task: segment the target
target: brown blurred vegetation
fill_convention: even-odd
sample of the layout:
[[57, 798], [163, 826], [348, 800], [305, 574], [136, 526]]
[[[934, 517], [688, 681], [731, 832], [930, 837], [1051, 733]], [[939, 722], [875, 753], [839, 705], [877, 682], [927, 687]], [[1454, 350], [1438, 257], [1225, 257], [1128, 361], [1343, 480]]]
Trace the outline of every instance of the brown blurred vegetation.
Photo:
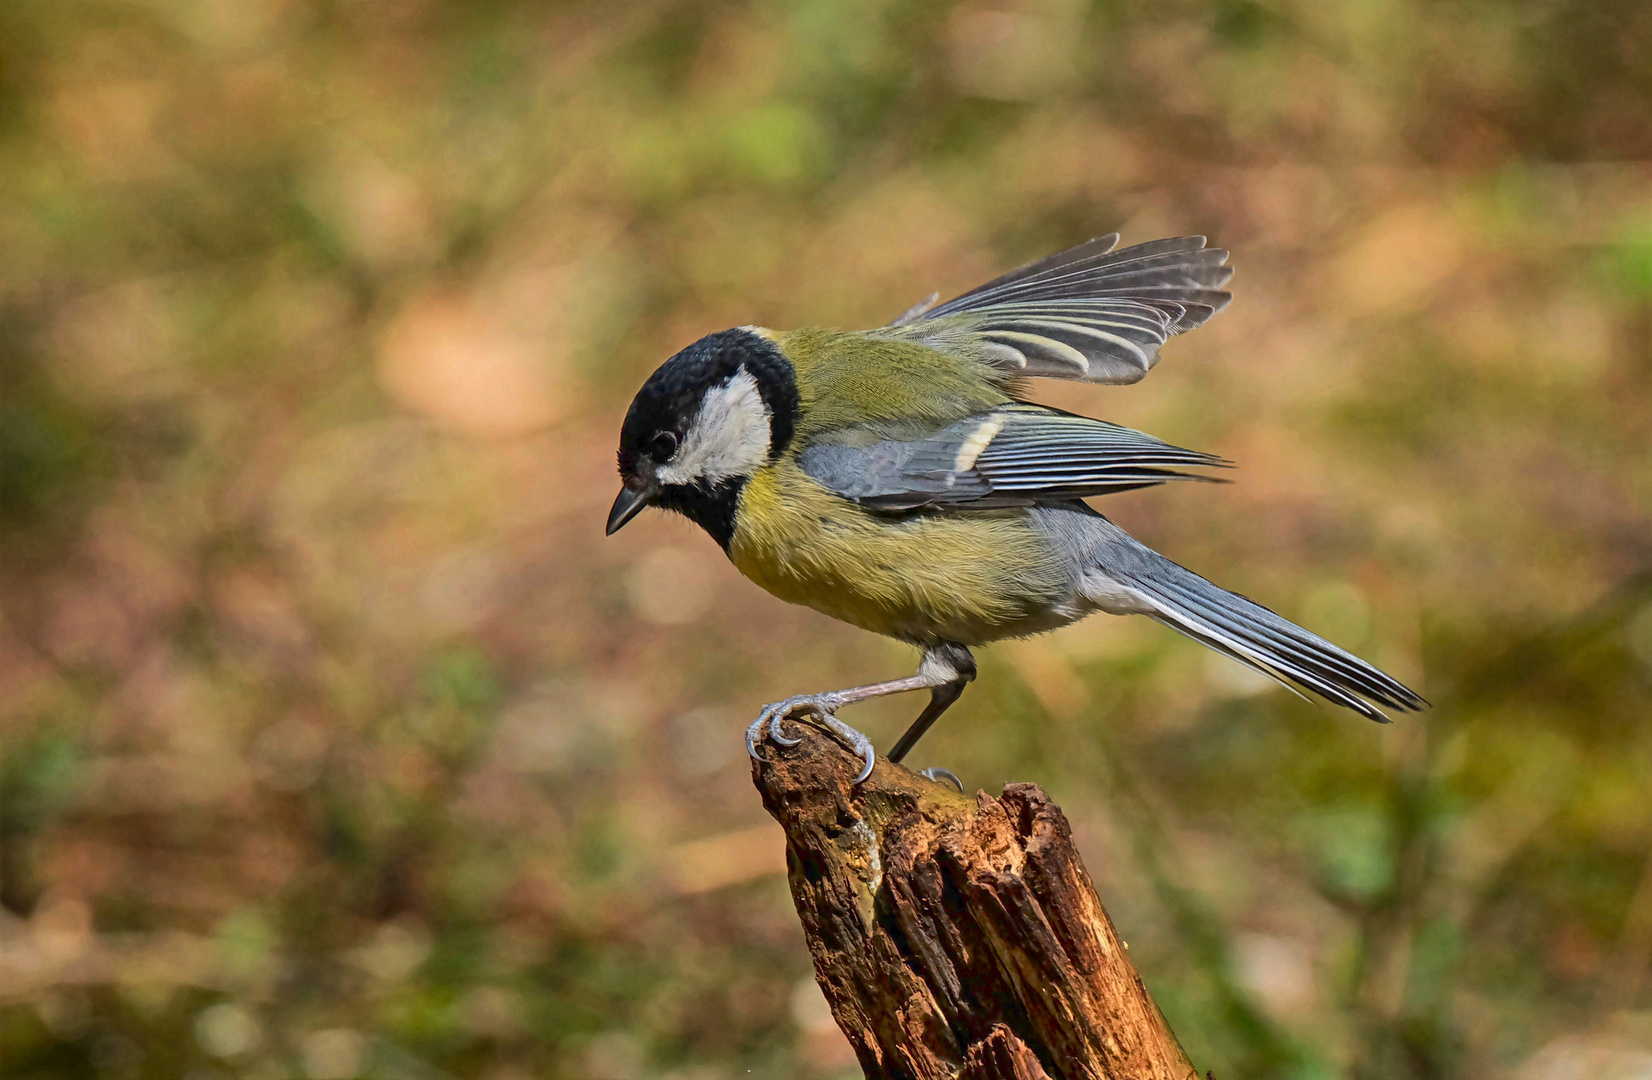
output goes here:
[[[1133, 389], [1039, 388], [1045, 399], [1238, 460], [1237, 485], [1120, 496], [1107, 510], [1169, 555], [1377, 660], [1438, 704], [1385, 729], [1292, 699], [1154, 625], [1107, 619], [984, 653], [982, 678], [919, 754], [984, 787], [1036, 779], [1063, 804], [1135, 959], [1198, 1063], [1225, 1078], [1652, 1077], [1652, 395], [1652, 8], [1640, 0], [1353, 0], [537, 3], [526, 0], [5, 0], [0, 15], [0, 1068], [6, 1078], [830, 1077], [856, 1074], [818, 994], [780, 876], [780, 841], [749, 786], [740, 730], [762, 701], [909, 671], [911, 652], [761, 595], [688, 523], [653, 514], [604, 543], [614, 435], [631, 391], [660, 360], [705, 332], [742, 323], [868, 325], [1089, 235], [1205, 232], [1234, 251], [1236, 302]], [[850, 717], [886, 747], [915, 704], [903, 700]]]

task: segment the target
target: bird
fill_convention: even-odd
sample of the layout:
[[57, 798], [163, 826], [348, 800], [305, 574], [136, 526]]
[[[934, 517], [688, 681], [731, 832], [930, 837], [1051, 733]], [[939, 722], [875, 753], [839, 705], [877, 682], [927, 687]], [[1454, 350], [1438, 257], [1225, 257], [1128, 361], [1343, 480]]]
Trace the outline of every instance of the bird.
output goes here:
[[934, 293], [884, 326], [869, 330], [734, 328], [707, 334], [665, 361], [640, 387], [622, 422], [617, 455], [621, 486], [605, 525], [610, 536], [651, 505], [686, 516], [712, 537], [742, 574], [775, 596], [922, 649], [915, 675], [840, 690], [791, 696], [764, 706], [745, 734], [749, 755], [762, 761], [762, 744], [793, 745], [784, 722], [804, 717], [841, 737], [862, 761], [856, 784], [871, 774], [877, 755], [870, 739], [837, 717], [846, 706], [887, 695], [928, 689], [931, 699], [887, 755], [898, 764], [976, 676], [973, 647], [1054, 630], [1095, 613], [1146, 616], [1302, 694], [1304, 690], [1378, 722], [1390, 722], [1382, 708], [1414, 712], [1428, 703], [1398, 679], [1247, 598], [1226, 590], [1145, 546], [1084, 500], [1162, 483], [1216, 478], [1204, 470], [1232, 464], [1219, 456], [1175, 446], [1140, 431], [1030, 402], [1029, 381], [1049, 378], [1118, 387], [1144, 379], [1168, 339], [1199, 327], [1230, 302], [1228, 254], [1195, 235], [1120, 247], [1116, 232], [1041, 258], [941, 304]]

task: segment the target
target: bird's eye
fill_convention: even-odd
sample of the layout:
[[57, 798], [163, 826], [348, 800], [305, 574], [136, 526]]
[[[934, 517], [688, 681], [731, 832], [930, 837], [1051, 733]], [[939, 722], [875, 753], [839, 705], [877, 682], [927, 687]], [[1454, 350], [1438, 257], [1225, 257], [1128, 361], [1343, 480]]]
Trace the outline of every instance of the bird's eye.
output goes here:
[[650, 445], [651, 455], [656, 461], [663, 462], [667, 461], [676, 453], [679, 443], [677, 435], [670, 431], [661, 431], [653, 437]]

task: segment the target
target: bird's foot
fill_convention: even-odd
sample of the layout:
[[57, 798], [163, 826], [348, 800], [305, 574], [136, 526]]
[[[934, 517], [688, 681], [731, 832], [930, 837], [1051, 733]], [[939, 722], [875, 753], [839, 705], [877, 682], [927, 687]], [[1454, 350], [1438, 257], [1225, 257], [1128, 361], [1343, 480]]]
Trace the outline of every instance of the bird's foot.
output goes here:
[[796, 696], [765, 706], [755, 721], [748, 728], [745, 741], [751, 758], [762, 760], [757, 746], [766, 738], [780, 746], [795, 746], [800, 739], [787, 737], [783, 729], [783, 721], [794, 713], [811, 714], [829, 731], [845, 740], [863, 760], [863, 768], [854, 781], [857, 785], [870, 775], [875, 761], [875, 748], [867, 736], [839, 720], [834, 713], [845, 703], [839, 694], [823, 693]]
[[960, 778], [950, 770], [939, 766], [933, 766], [920, 771], [919, 775], [936, 782], [946, 782], [957, 788], [960, 793], [964, 793], [964, 787]]
[[782, 725], [785, 718], [795, 712], [809, 712], [821, 717], [830, 716], [840, 704], [832, 694], [796, 695], [764, 706], [756, 720], [748, 727], [746, 734], [746, 745], [751, 758], [760, 759], [758, 746], [765, 738], [781, 746], [795, 746], [799, 740], [785, 735]]

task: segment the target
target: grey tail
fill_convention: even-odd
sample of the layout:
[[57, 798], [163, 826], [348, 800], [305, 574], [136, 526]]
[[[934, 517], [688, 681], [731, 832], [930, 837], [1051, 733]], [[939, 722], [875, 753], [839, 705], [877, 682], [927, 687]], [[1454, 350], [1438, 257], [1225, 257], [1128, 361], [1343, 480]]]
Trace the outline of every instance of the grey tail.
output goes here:
[[1378, 704], [1402, 711], [1417, 711], [1428, 704], [1420, 695], [1372, 665], [1247, 598], [1221, 588], [1142, 545], [1108, 522], [1110, 540], [1095, 553], [1105, 574], [1140, 594], [1147, 614], [1183, 634], [1294, 689], [1300, 687], [1380, 723], [1390, 722]]

